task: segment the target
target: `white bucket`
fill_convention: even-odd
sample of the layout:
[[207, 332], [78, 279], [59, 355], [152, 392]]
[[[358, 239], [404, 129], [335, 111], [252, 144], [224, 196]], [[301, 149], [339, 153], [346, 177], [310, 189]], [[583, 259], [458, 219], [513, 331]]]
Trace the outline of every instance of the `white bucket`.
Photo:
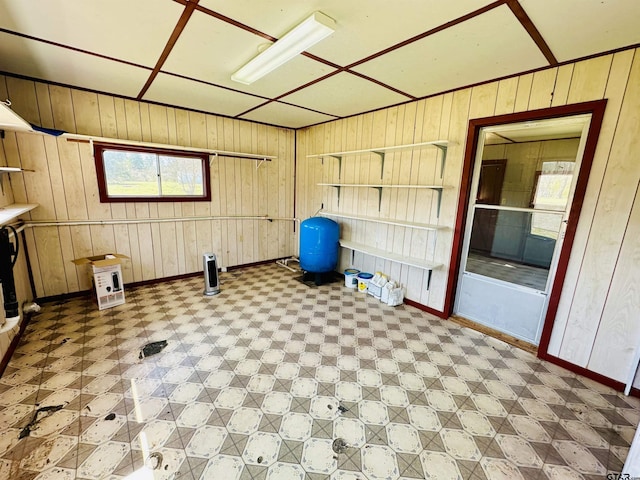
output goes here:
[[362, 293], [367, 293], [368, 285], [373, 276], [371, 273], [363, 272], [362, 272], [357, 275], [358, 289], [358, 291]]
[[358, 284], [358, 281], [357, 276], [360, 272], [359, 270], [349, 268], [351, 269], [347, 269], [344, 271], [345, 279], [345, 286], [349, 288], [356, 288]]

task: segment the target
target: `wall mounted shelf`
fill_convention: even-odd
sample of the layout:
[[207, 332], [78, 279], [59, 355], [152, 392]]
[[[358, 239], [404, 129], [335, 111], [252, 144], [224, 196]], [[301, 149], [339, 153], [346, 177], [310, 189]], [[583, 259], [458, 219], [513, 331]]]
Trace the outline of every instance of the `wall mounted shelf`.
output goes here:
[[[338, 160], [338, 182], [316, 183], [322, 187], [331, 187], [337, 189], [337, 206], [339, 207], [342, 188], [372, 188], [378, 190], [378, 213], [381, 209], [383, 189], [426, 189], [434, 191], [437, 195], [437, 205], [436, 216], [439, 218], [444, 186], [442, 185], [449, 141], [444, 140], [433, 141], [393, 146], [372, 148], [357, 150], [331, 152], [307, 155], [306, 158], [319, 158], [323, 160], [327, 156]], [[438, 185], [396, 184], [385, 183], [385, 157], [387, 153], [401, 150], [420, 149], [429, 147], [440, 150], [440, 173]], [[380, 183], [352, 183], [342, 182], [342, 165], [344, 157], [366, 155], [374, 154], [380, 158]], [[427, 290], [429, 289], [432, 276], [432, 270], [442, 265], [424, 259], [408, 257], [347, 240], [341, 239], [340, 244], [343, 248], [351, 250], [351, 265], [354, 265], [354, 252], [359, 252], [379, 258], [425, 270], [427, 274]], [[346, 219], [351, 219], [380, 224], [400, 226], [415, 229], [436, 231], [448, 228], [431, 224], [372, 216], [363, 216], [350, 213], [333, 212], [321, 209], [318, 213], [323, 216]], [[389, 157], [394, 163], [403, 161], [402, 157]], [[438, 158], [430, 158], [432, 162]], [[436, 163], [433, 168], [438, 168]], [[430, 256], [435, 256], [433, 251]]]
[[383, 177], [385, 156], [386, 152], [429, 147], [433, 147], [437, 148], [442, 152], [440, 176], [442, 179], [446, 161], [447, 149], [449, 142], [445, 140], [437, 140], [435, 141], [423, 142], [411, 144], [355, 150], [306, 155], [307, 158], [317, 158], [332, 157], [338, 159], [339, 177], [341, 179], [342, 163], [343, 156], [355, 156], [373, 153], [378, 155], [381, 161], [381, 178]]
[[4, 207], [0, 207], [0, 226], [5, 225], [9, 223], [21, 215], [30, 211], [34, 209], [40, 205], [37, 204], [12, 204]]
[[32, 126], [10, 108], [11, 102], [8, 100], [4, 101], [0, 100], [0, 130], [31, 132], [33, 131]]
[[271, 161], [277, 159], [277, 156], [220, 150], [174, 145], [118, 139], [103, 137], [98, 137], [76, 134], [64, 133], [64, 137], [68, 141], [80, 143], [90, 143], [94, 142], [108, 144], [138, 146], [150, 147], [163, 149], [185, 151], [201, 153], [206, 153], [211, 156], [210, 163], [219, 157], [240, 158], [254, 160], [261, 162], [255, 167], [258, 168], [264, 161]]
[[345, 187], [354, 188], [361, 188], [363, 187], [376, 189], [378, 192], [378, 209], [380, 210], [381, 206], [382, 192], [382, 188], [392, 188], [415, 189], [430, 189], [436, 191], [438, 195], [437, 204], [437, 216], [439, 216], [443, 186], [433, 185], [394, 185], [372, 184], [354, 184], [332, 183], [318, 183], [317, 186], [330, 186], [337, 189], [338, 199], [338, 204], [339, 206], [340, 198], [341, 188]]
[[390, 218], [363, 216], [354, 215], [328, 211], [321, 211], [317, 214], [324, 216], [338, 218], [350, 219], [390, 225], [406, 227], [416, 229], [434, 231], [447, 229], [447, 227], [436, 225], [417, 222], [404, 221]]
[[6, 174], [13, 173], [30, 172], [34, 172], [34, 170], [29, 169], [25, 169], [17, 167], [0, 167], [0, 191], [4, 196], [4, 178]]
[[351, 263], [353, 266], [353, 253], [357, 251], [363, 253], [387, 260], [423, 269], [428, 271], [427, 290], [429, 289], [431, 280], [432, 270], [440, 267], [443, 265], [421, 259], [418, 259], [397, 254], [378, 249], [365, 245], [341, 239], [339, 242], [341, 247], [348, 249], [352, 251], [352, 259]]

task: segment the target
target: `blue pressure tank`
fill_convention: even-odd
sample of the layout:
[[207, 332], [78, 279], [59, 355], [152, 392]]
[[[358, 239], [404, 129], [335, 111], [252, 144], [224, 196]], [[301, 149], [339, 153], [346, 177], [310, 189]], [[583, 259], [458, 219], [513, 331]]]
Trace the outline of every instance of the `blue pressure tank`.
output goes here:
[[305, 220], [301, 223], [300, 238], [300, 266], [303, 271], [314, 273], [323, 273], [333, 271], [337, 266], [339, 247], [339, 227], [338, 223], [330, 219], [322, 217], [312, 217]]

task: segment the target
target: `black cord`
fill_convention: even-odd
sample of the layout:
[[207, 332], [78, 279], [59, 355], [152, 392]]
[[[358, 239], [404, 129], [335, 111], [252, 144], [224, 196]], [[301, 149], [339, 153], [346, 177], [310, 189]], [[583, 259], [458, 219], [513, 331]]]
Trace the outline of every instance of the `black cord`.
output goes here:
[[18, 234], [16, 230], [13, 226], [9, 225], [6, 225], [6, 226], [2, 228], [10, 228], [13, 233], [15, 241], [15, 251], [11, 263], [12, 269], [13, 267], [17, 261], [19, 252], [19, 241]]

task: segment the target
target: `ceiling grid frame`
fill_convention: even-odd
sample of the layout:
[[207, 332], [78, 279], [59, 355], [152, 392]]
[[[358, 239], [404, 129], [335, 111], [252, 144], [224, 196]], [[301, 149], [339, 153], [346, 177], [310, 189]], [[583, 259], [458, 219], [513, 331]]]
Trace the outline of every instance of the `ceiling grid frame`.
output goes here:
[[[135, 97], [120, 92], [94, 88], [90, 85], [71, 84], [66, 81], [61, 82], [52, 75], [36, 75], [19, 71], [19, 63], [14, 69], [10, 62], [14, 59], [9, 59], [6, 64], [1, 61], [3, 51], [0, 46], [0, 72], [13, 76], [48, 82], [53, 84], [113, 95], [161, 105], [165, 105], [227, 117], [296, 129], [313, 125], [334, 119], [345, 118], [399, 105], [455, 90], [558, 66], [578, 60], [609, 53], [613, 50], [592, 52], [587, 56], [558, 60], [556, 53], [543, 34], [545, 30], [544, 20], [536, 10], [534, 17], [527, 9], [526, 0], [497, 0], [489, 3], [489, 0], [468, 0], [463, 8], [469, 10], [461, 15], [456, 15], [446, 21], [432, 25], [428, 28], [401, 41], [393, 43], [384, 48], [342, 65], [322, 55], [315, 53], [313, 47], [299, 56], [318, 63], [331, 70], [281, 93], [267, 95], [254, 91], [184, 74], [164, 67], [174, 47], [190, 24], [194, 11], [205, 15], [213, 21], [225, 23], [250, 34], [257, 39], [271, 42], [276, 41], [278, 37], [264, 31], [264, 25], [253, 25], [234, 15], [227, 15], [224, 9], [230, 7], [223, 4], [213, 10], [204, 5], [207, 0], [167, 0], [157, 9], [171, 10], [165, 5], [176, 4], [183, 8], [160, 54], [153, 64], [154, 68], [104, 53], [107, 49], [98, 51], [91, 50], [79, 45], [58, 41], [58, 38], [46, 38], [33, 34], [34, 22], [21, 28], [8, 28], [13, 20], [0, 21], [0, 39], [4, 36], [16, 37], [26, 45], [35, 44], [46, 44], [60, 52], [72, 51], [81, 56], [70, 61], [72, 66], [84, 55], [96, 57], [108, 62], [113, 62], [150, 72], [146, 81]], [[467, 83], [455, 84], [450, 89], [442, 88], [428, 94], [414, 93], [394, 83], [354, 69], [376, 59], [382, 59], [386, 61], [387, 55], [456, 27], [465, 27], [470, 20], [480, 17], [505, 5], [511, 13], [513, 22], [517, 22], [530, 40], [544, 58], [545, 62], [536, 61], [527, 69], [510, 71], [507, 64], [503, 76], [479, 78]], [[215, 105], [205, 108], [193, 108], [200, 107], [197, 96], [184, 100], [185, 105], [180, 105], [178, 97], [173, 94], [174, 101], [163, 101], [163, 95], [156, 90], [152, 99], [148, 94], [151, 88], [158, 80], [160, 74], [183, 80], [187, 86], [191, 81], [201, 85], [201, 96], [210, 92], [220, 96], [232, 95], [238, 98], [246, 96], [248, 101], [238, 103], [238, 107], [231, 106], [227, 111], [216, 111]], [[340, 90], [347, 78], [341, 75], [343, 73], [360, 80], [350, 82], [352, 92], [366, 92], [370, 103], [366, 105], [360, 100], [349, 103], [356, 95], [349, 95], [342, 103], [339, 109], [332, 108], [329, 104], [324, 109], [320, 104], [308, 101], [320, 92], [316, 87], [325, 83]], [[640, 36], [636, 33], [627, 33], [624, 43], [616, 46], [616, 50], [632, 48], [640, 44]], [[262, 112], [272, 111], [269, 105], [280, 105], [281, 121], [273, 123]], [[279, 0], [281, 10], [272, 14], [282, 21], [281, 12], [288, 12], [286, 7], [291, 4], [291, 0]], [[332, 5], [332, 0], [319, 0], [315, 5], [319, 10]], [[607, 6], [620, 8], [624, 0], [606, 0]], [[445, 16], [455, 12], [456, 8], [445, 6], [438, 13]], [[19, 19], [20, 7], [15, 6], [19, 0], [7, 0], [7, 4], [14, 4], [15, 17]], [[640, 14], [638, 7], [630, 7], [632, 17]], [[238, 109], [242, 103], [247, 103], [252, 97], [254, 105]], [[360, 81], [373, 86], [367, 89], [357, 88], [365, 85]], [[131, 15], [142, 15], [146, 12], [126, 12]], [[185, 88], [184, 95], [189, 96], [191, 88]], [[4, 13], [9, 7], [0, 7], [0, 13]], [[308, 123], [315, 116], [317, 122]], [[336, 15], [336, 19], [340, 25], [341, 18]], [[332, 11], [324, 11], [325, 14], [331, 15]], [[248, 12], [244, 17], [252, 18]], [[118, 90], [116, 85], [110, 90]], [[275, 3], [273, 11], [279, 6]], [[149, 66], [152, 62], [144, 60]], [[215, 65], [215, 60], [208, 59]], [[548, 3], [552, 0], [541, 0]], [[470, 8], [474, 3], [476, 8]], [[303, 111], [309, 113], [300, 115]], [[251, 47], [247, 44], [248, 52]]]

